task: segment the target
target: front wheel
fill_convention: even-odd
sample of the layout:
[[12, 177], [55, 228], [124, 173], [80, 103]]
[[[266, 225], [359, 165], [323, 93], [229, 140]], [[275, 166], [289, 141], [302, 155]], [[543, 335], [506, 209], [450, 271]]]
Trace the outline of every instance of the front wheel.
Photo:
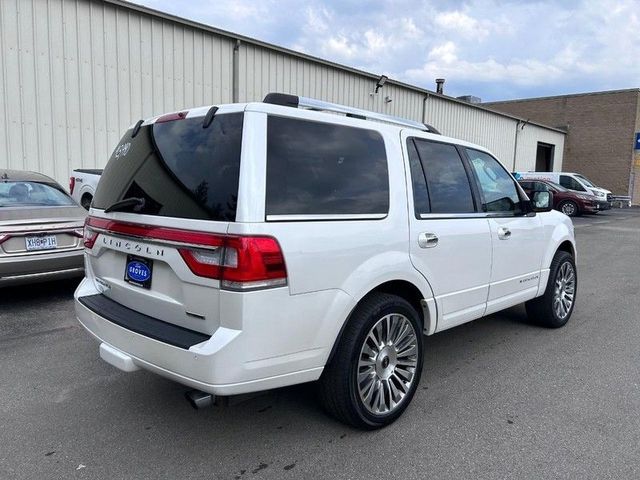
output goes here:
[[566, 215], [570, 217], [578, 216], [580, 212], [578, 206], [575, 202], [568, 200], [563, 202], [559, 205], [559, 210]]
[[572, 255], [564, 251], [557, 251], [552, 261], [549, 277], [544, 295], [536, 298], [525, 303], [527, 314], [530, 320], [547, 327], [556, 328], [564, 326], [568, 321], [574, 309], [578, 284], [575, 262]]
[[369, 430], [383, 427], [395, 421], [407, 407], [415, 393], [422, 371], [423, 353], [420, 316], [407, 301], [394, 295], [375, 293], [367, 297], [356, 307], [344, 331], [332, 360], [326, 367], [320, 380], [320, 398], [326, 410], [340, 421], [360, 428]]

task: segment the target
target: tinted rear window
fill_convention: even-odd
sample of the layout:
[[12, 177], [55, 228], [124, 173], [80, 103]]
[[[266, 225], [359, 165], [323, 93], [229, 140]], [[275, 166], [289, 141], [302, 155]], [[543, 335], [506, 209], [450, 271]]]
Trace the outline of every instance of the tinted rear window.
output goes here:
[[380, 134], [375, 131], [338, 125], [272, 116], [268, 118], [267, 151], [267, 184], [266, 215], [384, 215], [389, 211], [389, 187], [387, 161], [384, 142]]
[[134, 197], [144, 199], [144, 206], [130, 207], [120, 210], [143, 214], [223, 221], [235, 221], [239, 176], [243, 113], [217, 115], [207, 129], [202, 127], [203, 118], [178, 120], [142, 127], [135, 138], [131, 138], [131, 131], [127, 132], [114, 152], [100, 180], [93, 203], [94, 207], [103, 209], [125, 198]]

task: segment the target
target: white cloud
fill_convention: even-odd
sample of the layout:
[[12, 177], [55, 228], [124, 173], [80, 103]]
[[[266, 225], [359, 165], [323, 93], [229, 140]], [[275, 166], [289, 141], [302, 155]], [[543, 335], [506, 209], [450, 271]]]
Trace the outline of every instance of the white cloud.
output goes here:
[[354, 59], [358, 53], [358, 47], [350, 42], [350, 40], [344, 35], [330, 36], [321, 48], [323, 55], [332, 58], [336, 58], [343, 61]]
[[463, 12], [457, 10], [438, 13], [434, 19], [435, 25], [445, 30], [447, 30], [466, 38], [472, 38], [480, 40], [488, 36], [490, 32], [490, 23], [486, 21], [481, 22]]
[[331, 21], [331, 14], [326, 8], [322, 7], [318, 8], [310, 6], [306, 10], [306, 25], [309, 29], [311, 31], [315, 33], [326, 33], [329, 29], [329, 25]]

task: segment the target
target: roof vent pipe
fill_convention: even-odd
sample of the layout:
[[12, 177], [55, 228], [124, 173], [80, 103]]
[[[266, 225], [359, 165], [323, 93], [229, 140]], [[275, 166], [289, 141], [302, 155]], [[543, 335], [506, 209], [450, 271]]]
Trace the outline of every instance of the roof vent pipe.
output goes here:
[[436, 93], [442, 95], [443, 93], [443, 86], [445, 82], [445, 79], [443, 78], [438, 78], [434, 81], [436, 81]]

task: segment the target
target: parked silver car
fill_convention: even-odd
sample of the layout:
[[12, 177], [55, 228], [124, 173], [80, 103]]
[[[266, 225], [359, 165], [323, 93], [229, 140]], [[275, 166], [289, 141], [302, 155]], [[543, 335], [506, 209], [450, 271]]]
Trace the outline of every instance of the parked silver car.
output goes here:
[[84, 273], [83, 245], [83, 228], [86, 212], [53, 179], [38, 173], [10, 170], [0, 170], [0, 286], [4, 286], [80, 276]]

